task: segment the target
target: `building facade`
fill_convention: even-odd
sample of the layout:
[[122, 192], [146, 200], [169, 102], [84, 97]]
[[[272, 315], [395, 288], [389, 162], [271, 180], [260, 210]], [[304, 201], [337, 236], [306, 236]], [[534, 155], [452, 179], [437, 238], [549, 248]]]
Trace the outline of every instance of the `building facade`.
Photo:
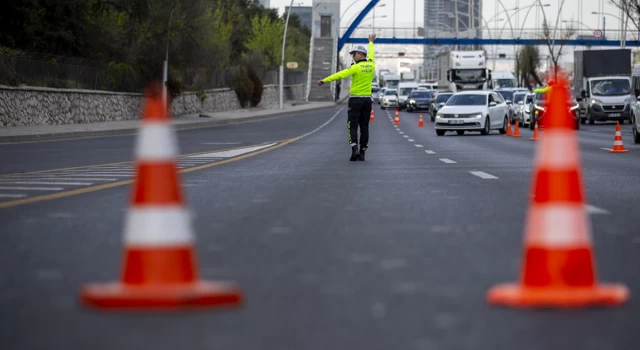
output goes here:
[[[482, 34], [482, 0], [424, 0], [424, 23], [425, 37], [437, 37], [480, 38]], [[437, 76], [436, 56], [440, 52], [454, 48], [450, 46], [436, 45], [425, 45], [424, 50], [424, 78], [430, 80], [435, 80]], [[457, 49], [467, 49], [462, 46]]]
[[[295, 6], [291, 8], [291, 15], [295, 14], [300, 18], [301, 24], [305, 26], [309, 29], [311, 29], [312, 25], [313, 18], [312, 11], [313, 10], [312, 6]], [[285, 15], [289, 10], [289, 6], [285, 6]]]

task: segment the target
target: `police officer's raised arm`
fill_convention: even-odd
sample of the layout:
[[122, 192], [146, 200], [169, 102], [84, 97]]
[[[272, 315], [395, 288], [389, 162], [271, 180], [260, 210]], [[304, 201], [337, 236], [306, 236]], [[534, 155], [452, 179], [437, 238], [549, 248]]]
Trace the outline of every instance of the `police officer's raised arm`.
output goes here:
[[368, 38], [369, 39], [368, 54], [369, 61], [375, 62], [374, 48], [374, 44], [373, 44], [376, 38], [376, 35], [374, 34], [370, 34]]

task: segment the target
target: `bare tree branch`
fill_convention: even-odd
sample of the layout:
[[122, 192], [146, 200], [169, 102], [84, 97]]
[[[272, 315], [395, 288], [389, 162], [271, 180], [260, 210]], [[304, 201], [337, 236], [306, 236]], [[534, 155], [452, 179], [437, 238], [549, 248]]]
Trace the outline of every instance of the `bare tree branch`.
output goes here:
[[640, 29], [640, 0], [611, 0], [611, 2], [625, 13], [629, 18], [633, 24], [637, 28], [635, 29]]

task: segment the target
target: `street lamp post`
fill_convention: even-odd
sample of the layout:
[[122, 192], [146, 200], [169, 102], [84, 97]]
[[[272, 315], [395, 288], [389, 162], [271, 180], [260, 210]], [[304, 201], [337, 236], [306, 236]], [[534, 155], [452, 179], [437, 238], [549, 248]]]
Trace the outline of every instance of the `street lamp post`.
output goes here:
[[172, 15], [175, 8], [176, 2], [174, 2], [171, 9], [167, 29], [167, 34], [166, 53], [165, 60], [163, 64], [163, 81], [162, 98], [163, 104], [167, 109], [168, 99], [168, 70], [169, 48], [169, 37]]
[[285, 23], [282, 48], [281, 63], [279, 73], [279, 105], [280, 109], [283, 109], [284, 96], [283, 95], [284, 71], [284, 62], [285, 52], [286, 38], [287, 30], [291, 9], [295, 0], [291, 0], [291, 4], [290, 4]]

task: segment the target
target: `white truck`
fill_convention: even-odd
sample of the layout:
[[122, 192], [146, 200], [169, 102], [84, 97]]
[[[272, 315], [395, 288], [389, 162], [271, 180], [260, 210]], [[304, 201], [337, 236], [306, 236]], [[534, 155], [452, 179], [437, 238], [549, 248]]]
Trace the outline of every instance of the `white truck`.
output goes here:
[[401, 82], [415, 82], [416, 80], [416, 76], [414, 72], [412, 71], [410, 72], [403, 72], [399, 75], [401, 75]]
[[573, 90], [579, 97], [581, 121], [583, 124], [588, 120], [591, 125], [598, 121], [617, 120], [622, 124], [626, 120], [630, 120], [631, 109], [636, 100], [634, 93], [631, 88], [631, 49], [611, 49], [609, 50], [596, 50], [574, 51], [574, 71]]
[[484, 50], [478, 50], [476, 51], [445, 51], [437, 54], [438, 81], [438, 88], [454, 92], [473, 90], [488, 90], [488, 82], [491, 78], [491, 72], [486, 66], [486, 54]]
[[392, 89], [396, 89], [397, 88], [399, 83], [400, 83], [400, 78], [401, 77], [396, 74], [388, 73], [381, 76], [381, 82], [380, 86], [383, 87]]

